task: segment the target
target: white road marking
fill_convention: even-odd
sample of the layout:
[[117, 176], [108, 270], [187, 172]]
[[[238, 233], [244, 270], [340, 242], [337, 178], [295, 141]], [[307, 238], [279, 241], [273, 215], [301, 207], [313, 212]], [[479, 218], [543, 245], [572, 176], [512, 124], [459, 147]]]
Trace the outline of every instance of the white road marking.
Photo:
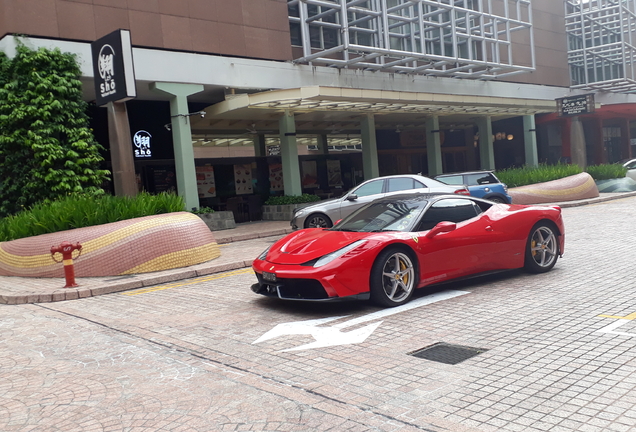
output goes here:
[[358, 317], [332, 326], [318, 327], [322, 325], [348, 316], [342, 316], [311, 320], [283, 323], [279, 324], [252, 343], [260, 343], [277, 337], [289, 335], [310, 335], [314, 337], [315, 342], [284, 350], [282, 352], [303, 350], [341, 345], [362, 343], [380, 326], [383, 320], [346, 333], [340, 330], [367, 322], [376, 320], [437, 302], [467, 294], [470, 292], [450, 290], [434, 294], [417, 299], [398, 307], [385, 309], [380, 311]]

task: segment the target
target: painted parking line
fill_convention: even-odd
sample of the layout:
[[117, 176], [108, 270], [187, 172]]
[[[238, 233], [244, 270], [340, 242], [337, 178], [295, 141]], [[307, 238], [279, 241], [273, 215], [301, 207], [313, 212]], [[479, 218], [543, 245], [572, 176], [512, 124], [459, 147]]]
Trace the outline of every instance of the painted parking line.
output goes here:
[[631, 337], [636, 337], [636, 333], [632, 333], [616, 331], [616, 329], [636, 319], [636, 312], [625, 316], [599, 315], [599, 317], [616, 319], [616, 321], [608, 325], [597, 331], [598, 333], [602, 333], [619, 335]]
[[149, 293], [185, 286], [221, 279], [228, 277], [254, 273], [251, 268], [242, 269], [233, 271], [199, 278], [187, 281], [188, 282], [180, 282], [154, 287], [138, 289], [121, 293], [121, 295], [132, 296]]

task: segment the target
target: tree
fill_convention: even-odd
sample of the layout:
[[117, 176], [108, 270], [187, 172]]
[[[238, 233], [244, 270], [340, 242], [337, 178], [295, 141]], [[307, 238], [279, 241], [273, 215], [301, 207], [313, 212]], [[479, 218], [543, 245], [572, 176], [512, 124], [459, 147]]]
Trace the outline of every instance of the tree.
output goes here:
[[11, 59], [0, 52], [0, 216], [12, 214], [39, 202], [52, 201], [59, 197], [74, 193], [97, 195], [105, 193], [101, 186], [110, 173], [99, 168], [104, 159], [99, 152], [102, 148], [96, 141], [90, 128], [86, 111], [87, 105], [82, 99], [80, 71], [74, 55], [55, 50], [41, 48], [35, 51], [19, 44], [15, 58]]

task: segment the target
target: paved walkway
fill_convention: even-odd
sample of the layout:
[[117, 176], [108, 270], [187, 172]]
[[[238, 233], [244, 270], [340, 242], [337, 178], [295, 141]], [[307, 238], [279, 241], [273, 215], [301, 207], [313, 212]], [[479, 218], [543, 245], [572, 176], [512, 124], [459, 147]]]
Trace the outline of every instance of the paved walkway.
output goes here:
[[[127, 290], [135, 289], [187, 279], [202, 277], [217, 273], [225, 272], [250, 267], [254, 258], [274, 241], [292, 231], [288, 221], [262, 221], [236, 225], [235, 229], [215, 231], [215, 237], [221, 248], [221, 256], [209, 262], [189, 267], [143, 274], [120, 276], [83, 278], [77, 277], [78, 288], [64, 288], [65, 282], [63, 278], [33, 278], [0, 276], [0, 304], [42, 303], [83, 298]], [[593, 204], [630, 196], [636, 196], [636, 191], [625, 193], [603, 193], [600, 197], [584, 200], [559, 203], [552, 203], [565, 208]]]

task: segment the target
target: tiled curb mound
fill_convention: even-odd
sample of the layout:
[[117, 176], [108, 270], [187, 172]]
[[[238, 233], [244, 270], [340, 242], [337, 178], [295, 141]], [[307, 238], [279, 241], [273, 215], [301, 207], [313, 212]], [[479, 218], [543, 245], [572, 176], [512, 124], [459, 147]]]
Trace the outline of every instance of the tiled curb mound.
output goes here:
[[[75, 276], [80, 277], [110, 276], [152, 272], [195, 265], [220, 257], [220, 250], [212, 232], [198, 216], [185, 212], [179, 212], [132, 219], [108, 224], [65, 231], [0, 243], [0, 275], [7, 276], [48, 277], [64, 277], [63, 265], [53, 261], [50, 252], [51, 247], [67, 241], [73, 244], [79, 242], [82, 246], [81, 256], [75, 259]], [[61, 261], [61, 255], [57, 253], [56, 258]]]
[[522, 205], [571, 201], [599, 197], [599, 191], [594, 180], [589, 174], [584, 172], [579, 174], [552, 181], [514, 188], [509, 189], [509, 193], [512, 197], [513, 204], [524, 204]]

